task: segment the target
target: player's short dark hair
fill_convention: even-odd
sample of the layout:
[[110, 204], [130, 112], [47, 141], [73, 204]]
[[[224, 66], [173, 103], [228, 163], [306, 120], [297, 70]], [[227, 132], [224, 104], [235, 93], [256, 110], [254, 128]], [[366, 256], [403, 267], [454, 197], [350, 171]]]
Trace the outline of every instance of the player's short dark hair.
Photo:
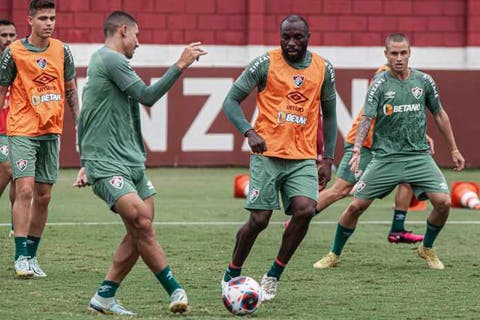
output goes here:
[[114, 11], [107, 17], [104, 23], [103, 28], [104, 36], [107, 37], [113, 35], [117, 29], [123, 25], [131, 26], [132, 25], [137, 23], [137, 22], [134, 17], [126, 12], [122, 11]]
[[282, 32], [282, 27], [285, 21], [286, 22], [295, 22], [299, 21], [303, 22], [305, 30], [305, 33], [308, 34], [309, 32], [309, 27], [308, 23], [304, 17], [299, 15], [289, 15], [282, 20], [280, 26], [280, 32]]
[[44, 9], [55, 9], [55, 4], [54, 0], [31, 0], [29, 4], [29, 16], [31, 16], [35, 15], [37, 11]]
[[403, 42], [403, 41], [407, 42], [408, 46], [410, 46], [410, 41], [408, 37], [403, 33], [399, 33], [393, 33], [388, 35], [385, 41], [385, 46], [388, 51], [388, 46], [390, 42]]
[[0, 26], [4, 25], [7, 26], [11, 25], [15, 27], [15, 25], [12, 21], [5, 19], [0, 19]]

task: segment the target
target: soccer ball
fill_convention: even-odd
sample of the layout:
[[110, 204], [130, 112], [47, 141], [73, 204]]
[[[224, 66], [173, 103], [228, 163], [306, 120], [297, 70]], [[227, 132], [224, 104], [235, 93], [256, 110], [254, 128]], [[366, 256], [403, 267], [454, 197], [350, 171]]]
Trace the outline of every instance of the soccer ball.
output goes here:
[[257, 310], [262, 301], [262, 290], [258, 283], [252, 278], [244, 276], [239, 276], [230, 280], [222, 289], [223, 302], [228, 311], [235, 315], [243, 316], [251, 314]]

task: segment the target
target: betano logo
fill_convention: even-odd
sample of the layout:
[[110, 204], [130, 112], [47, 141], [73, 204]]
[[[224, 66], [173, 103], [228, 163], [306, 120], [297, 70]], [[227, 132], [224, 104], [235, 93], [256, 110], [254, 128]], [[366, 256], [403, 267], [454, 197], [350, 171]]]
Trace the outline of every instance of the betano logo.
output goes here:
[[421, 110], [421, 106], [420, 104], [416, 104], [398, 105], [393, 106], [389, 104], [385, 104], [383, 107], [383, 111], [386, 116], [390, 116], [394, 113], [411, 112], [416, 112]]
[[53, 101], [60, 101], [61, 99], [61, 94], [46, 94], [44, 95], [39, 96], [37, 95], [32, 95], [31, 97], [32, 105], [35, 106], [39, 105], [41, 103]]
[[278, 123], [280, 124], [289, 123], [293, 123], [302, 125], [306, 125], [307, 121], [307, 119], [305, 116], [301, 116], [293, 114], [287, 113], [284, 111], [280, 111], [278, 115]]

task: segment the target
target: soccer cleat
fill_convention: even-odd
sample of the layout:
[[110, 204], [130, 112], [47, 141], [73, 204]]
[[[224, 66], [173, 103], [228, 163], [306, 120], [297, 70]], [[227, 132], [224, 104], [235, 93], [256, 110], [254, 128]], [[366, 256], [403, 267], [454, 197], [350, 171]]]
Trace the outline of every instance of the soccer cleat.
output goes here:
[[108, 304], [104, 304], [97, 300], [95, 296], [90, 300], [88, 310], [93, 313], [107, 315], [128, 316], [132, 317], [138, 315], [133, 312], [128, 310], [124, 307], [114, 298], [104, 298], [104, 300], [109, 300]]
[[30, 266], [28, 257], [20, 255], [16, 261], [15, 260], [14, 266], [16, 277], [21, 278], [31, 278], [34, 274], [34, 272], [32, 271]]
[[442, 270], [444, 269], [444, 265], [439, 259], [434, 249], [432, 248], [427, 248], [422, 245], [424, 244], [422, 244], [418, 247], [417, 251], [418, 255], [422, 258], [426, 260], [428, 267], [432, 269]]
[[181, 288], [178, 288], [171, 294], [169, 300], [170, 300], [169, 309], [172, 313], [184, 313], [189, 311], [188, 299], [185, 290]]
[[42, 278], [47, 276], [45, 272], [41, 269], [40, 265], [39, 265], [37, 257], [34, 257], [28, 260], [28, 261], [30, 265], [30, 269], [34, 272], [33, 277], [37, 277]]
[[402, 231], [398, 232], [390, 232], [388, 237], [388, 241], [391, 243], [405, 243], [412, 244], [423, 241], [423, 235], [415, 234], [413, 232], [409, 231]]
[[261, 283], [262, 293], [263, 291], [262, 301], [270, 301], [274, 299], [275, 298], [279, 280], [278, 279], [274, 277], [269, 277], [266, 273], [262, 278]]
[[338, 265], [339, 260], [339, 256], [332, 252], [330, 252], [324, 257], [318, 261], [312, 266], [315, 268], [320, 269], [324, 269], [328, 268], [337, 267]]

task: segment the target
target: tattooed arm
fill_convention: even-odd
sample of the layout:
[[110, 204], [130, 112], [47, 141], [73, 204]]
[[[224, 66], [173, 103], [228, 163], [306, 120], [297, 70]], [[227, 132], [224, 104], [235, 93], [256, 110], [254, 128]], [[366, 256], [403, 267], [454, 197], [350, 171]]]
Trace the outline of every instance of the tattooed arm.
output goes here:
[[3, 108], [4, 104], [5, 104], [5, 100], [8, 89], [8, 87], [2, 86], [0, 84], [0, 109]]
[[65, 91], [66, 101], [69, 107], [73, 117], [75, 125], [77, 121], [79, 113], [79, 112], [78, 94], [74, 78], [73, 80], [66, 81], [65, 84]]
[[367, 116], [363, 115], [357, 129], [354, 146], [352, 150], [352, 157], [349, 163], [351, 171], [355, 173], [358, 171], [358, 167], [360, 162], [360, 151], [367, 136], [371, 125], [372, 118]]

